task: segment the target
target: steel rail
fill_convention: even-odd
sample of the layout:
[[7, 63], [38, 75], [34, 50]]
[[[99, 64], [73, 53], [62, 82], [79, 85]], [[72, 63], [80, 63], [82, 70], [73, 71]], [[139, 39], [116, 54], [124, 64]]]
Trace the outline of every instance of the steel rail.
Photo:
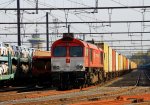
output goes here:
[[138, 78], [137, 78], [135, 86], [138, 86], [140, 81], [141, 76], [141, 72], [140, 71]]
[[144, 72], [144, 73], [149, 81], [150, 81], [150, 78], [146, 72]]

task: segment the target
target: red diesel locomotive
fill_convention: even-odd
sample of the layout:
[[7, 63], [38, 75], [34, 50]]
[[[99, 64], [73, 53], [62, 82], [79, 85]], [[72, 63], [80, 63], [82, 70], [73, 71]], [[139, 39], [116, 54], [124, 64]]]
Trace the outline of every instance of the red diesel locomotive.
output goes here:
[[52, 44], [51, 51], [51, 72], [52, 84], [57, 87], [61, 89], [67, 89], [73, 87], [77, 87], [84, 86], [92, 84], [95, 84], [100, 82], [103, 81], [104, 77], [103, 64], [103, 60], [104, 54], [102, 49], [93, 44], [85, 42], [81, 40], [75, 38], [74, 39], [73, 34], [64, 33], [63, 38], [56, 41]]

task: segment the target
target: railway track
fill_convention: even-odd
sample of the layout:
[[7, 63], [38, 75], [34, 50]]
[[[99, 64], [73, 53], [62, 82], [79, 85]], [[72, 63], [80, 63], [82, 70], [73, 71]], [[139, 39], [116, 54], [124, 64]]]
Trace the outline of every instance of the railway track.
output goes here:
[[148, 73], [144, 72], [144, 73], [149, 81], [150, 81], [150, 73]]
[[150, 86], [150, 78], [148, 73], [150, 73], [148, 71], [144, 70], [140, 70], [138, 78], [135, 86]]
[[138, 86], [140, 81], [141, 75], [141, 74], [140, 72], [136, 82], [135, 86]]
[[[135, 78], [134, 81], [134, 85], [130, 86], [120, 87], [121, 86], [115, 87], [107, 87], [104, 85], [100, 87], [101, 86], [95, 86], [92, 88], [85, 88], [82, 90], [79, 89], [66, 91], [58, 91], [54, 90], [36, 91], [27, 92], [17, 93], [18, 97], [22, 97], [21, 98], [11, 99], [6, 100], [2, 102], [1, 100], [0, 105], [11, 104], [29, 103], [35, 103], [46, 102], [51, 103], [51, 105], [57, 104], [60, 103], [71, 103], [69, 102], [75, 103], [73, 102], [87, 101], [98, 100], [110, 98], [110, 97], [113, 98], [117, 97], [121, 95], [124, 95], [133, 93], [133, 94], [138, 92], [138, 94], [140, 89], [141, 93], [145, 92], [145, 90], [142, 90], [140, 86], [141, 80], [143, 80], [144, 79], [140, 79], [145, 75], [146, 78], [146, 76], [143, 71], [138, 71], [135, 75], [134, 73]], [[12, 97], [14, 95], [15, 97], [15, 93], [12, 93]], [[5, 93], [4, 95], [3, 93], [3, 97], [5, 97]], [[8, 97], [8, 93], [6, 96], [7, 97]], [[130, 74], [129, 77], [131, 76]], [[148, 92], [148, 87], [147, 90]], [[138, 73], [138, 77], [137, 75]], [[11, 98], [11, 95], [10, 96]]]

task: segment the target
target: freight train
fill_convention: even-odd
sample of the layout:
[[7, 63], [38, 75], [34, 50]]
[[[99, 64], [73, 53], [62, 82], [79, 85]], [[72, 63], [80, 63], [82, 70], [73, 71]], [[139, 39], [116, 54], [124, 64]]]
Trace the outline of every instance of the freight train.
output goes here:
[[[13, 51], [8, 47], [3, 47], [1, 44], [0, 50], [1, 54], [0, 59], [1, 64], [0, 65], [0, 82], [2, 81], [11, 80], [20, 81], [24, 84], [24, 81], [30, 81], [30, 83], [36, 84], [40, 84], [46, 82], [50, 82], [49, 86], [57, 87], [59, 89], [70, 89], [76, 87], [85, 87], [91, 85], [93, 85], [104, 82], [118, 76], [120, 76], [128, 72], [133, 69], [137, 68], [137, 63], [133, 62], [124, 56], [120, 54], [119, 54], [107, 44], [105, 43], [94, 43], [93, 41], [89, 42], [85, 42], [85, 41], [74, 38], [73, 34], [69, 33], [65, 33], [61, 39], [57, 40], [53, 43], [51, 47], [51, 51], [41, 51], [30, 48], [30, 49], [20, 46], [12, 46]], [[7, 67], [6, 71], [8, 72], [4, 73], [4, 67], [1, 67], [4, 63], [6, 68]]]
[[69, 89], [73, 87], [85, 87], [89, 85], [97, 84], [111, 79], [115, 77], [123, 74], [127, 72], [132, 69], [134, 69], [138, 66], [133, 62], [128, 59], [124, 56], [120, 54], [119, 54], [105, 43], [88, 43], [84, 41], [74, 38], [73, 34], [69, 33], [70, 34], [66, 33], [63, 36], [63, 38], [56, 41], [52, 44], [51, 49], [51, 74], [52, 82], [53, 86], [57, 87], [60, 89]]

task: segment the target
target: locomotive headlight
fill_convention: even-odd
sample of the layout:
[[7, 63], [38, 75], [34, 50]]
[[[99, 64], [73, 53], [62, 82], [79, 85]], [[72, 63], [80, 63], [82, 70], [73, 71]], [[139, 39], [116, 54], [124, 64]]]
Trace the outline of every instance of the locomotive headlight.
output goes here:
[[83, 65], [81, 64], [77, 65], [76, 66], [77, 69], [82, 69], [83, 67]]

